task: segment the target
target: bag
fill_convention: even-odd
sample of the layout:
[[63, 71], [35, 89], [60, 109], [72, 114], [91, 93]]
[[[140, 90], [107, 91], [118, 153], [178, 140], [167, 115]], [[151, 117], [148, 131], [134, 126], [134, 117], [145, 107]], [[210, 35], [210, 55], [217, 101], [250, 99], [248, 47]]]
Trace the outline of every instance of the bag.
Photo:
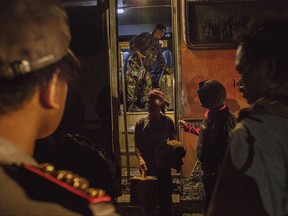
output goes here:
[[183, 164], [182, 158], [186, 155], [186, 151], [180, 142], [175, 140], [165, 140], [161, 142], [160, 143], [156, 149], [155, 154], [156, 166], [161, 168], [165, 168], [169, 167], [178, 170], [176, 171], [180, 171], [181, 167]]

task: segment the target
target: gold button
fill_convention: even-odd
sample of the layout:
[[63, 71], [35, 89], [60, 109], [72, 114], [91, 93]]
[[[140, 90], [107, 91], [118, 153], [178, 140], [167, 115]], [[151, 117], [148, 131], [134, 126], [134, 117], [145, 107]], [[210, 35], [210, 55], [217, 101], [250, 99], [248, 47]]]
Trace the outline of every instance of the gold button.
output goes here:
[[106, 193], [104, 190], [96, 188], [89, 188], [87, 192], [89, 196], [93, 198], [96, 197], [103, 197]]
[[76, 179], [75, 177], [73, 181], [73, 185], [76, 189], [77, 188], [81, 190], [84, 190], [88, 188], [89, 188], [90, 185], [89, 184], [88, 180], [84, 178], [78, 176]]
[[39, 168], [43, 171], [51, 175], [53, 175], [55, 171], [55, 168], [52, 164], [48, 163], [43, 163], [39, 165]]
[[56, 175], [56, 178], [59, 180], [66, 181], [67, 175], [71, 174], [71, 172], [66, 170], [59, 170]]

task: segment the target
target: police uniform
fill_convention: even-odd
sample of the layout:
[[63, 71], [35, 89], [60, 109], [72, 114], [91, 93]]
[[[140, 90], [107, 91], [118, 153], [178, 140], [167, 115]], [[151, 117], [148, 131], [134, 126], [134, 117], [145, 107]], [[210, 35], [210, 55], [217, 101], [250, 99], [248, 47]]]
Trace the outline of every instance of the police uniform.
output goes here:
[[[50, 173], [57, 172], [54, 170], [44, 169], [31, 157], [23, 152], [14, 145], [2, 139], [0, 139], [0, 196], [0, 215], [108, 215], [117, 215], [113, 206], [110, 202], [110, 197], [106, 195], [104, 191], [95, 188], [94, 195], [88, 193], [89, 189], [93, 193], [91, 188], [86, 187], [86, 192], [73, 186], [72, 182], [68, 183], [58, 176], [65, 173], [64, 171], [59, 171], [57, 176]], [[99, 195], [95, 194], [100, 191]]]
[[[109, 202], [111, 198], [105, 194], [104, 190], [89, 187], [89, 182], [85, 179], [68, 171], [57, 170], [50, 164], [39, 165], [28, 153], [34, 148], [34, 141], [56, 129], [56, 123], [60, 118], [66, 96], [65, 92], [67, 79], [63, 78], [61, 85], [56, 85], [60, 77], [61, 69], [59, 65], [55, 69], [53, 65], [65, 60], [65, 65], [69, 67], [71, 74], [77, 61], [69, 47], [71, 39], [66, 12], [57, 0], [0, 0], [0, 30], [0, 74], [2, 94], [9, 98], [8, 90], [15, 95], [21, 94], [14, 88], [6, 88], [10, 86], [34, 86], [35, 90], [30, 98], [23, 93], [23, 100], [15, 98], [21, 107], [17, 107], [2, 97], [1, 102], [7, 110], [1, 110], [1, 118], [0, 125], [1, 129], [0, 146], [0, 215], [105, 215], [109, 216], [116, 215], [114, 206]], [[47, 85], [43, 88], [36, 88], [35, 85], [23, 78], [28, 74], [39, 73], [53, 69], [55, 82]], [[54, 105], [53, 114], [46, 109], [37, 109], [47, 105], [44, 101], [48, 102], [50, 95]], [[14, 136], [21, 141], [13, 143], [6, 141], [4, 137], [10, 140]], [[33, 113], [33, 118], [28, 114], [24, 110]], [[58, 93], [51, 91], [57, 87]], [[17, 124], [16, 128], [9, 122]], [[40, 80], [34, 80], [40, 85]], [[44, 92], [48, 94], [44, 97]], [[37, 98], [35, 102], [32, 98]], [[54, 100], [57, 96], [59, 100]], [[38, 92], [41, 96], [37, 97]]]

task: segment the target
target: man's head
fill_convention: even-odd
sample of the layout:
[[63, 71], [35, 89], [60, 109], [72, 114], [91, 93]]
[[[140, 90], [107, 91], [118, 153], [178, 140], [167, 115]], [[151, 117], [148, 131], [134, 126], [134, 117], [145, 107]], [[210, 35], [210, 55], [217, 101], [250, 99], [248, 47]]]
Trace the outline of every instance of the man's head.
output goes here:
[[223, 85], [217, 81], [215, 80], [206, 80], [199, 83], [198, 96], [202, 106], [208, 109], [216, 109], [224, 105], [226, 100], [226, 91]]
[[165, 108], [164, 93], [159, 90], [153, 89], [155, 90], [151, 90], [148, 94], [147, 101], [147, 107], [149, 114], [156, 114], [154, 115], [160, 114], [161, 111]]
[[166, 27], [162, 24], [157, 24], [155, 27], [154, 31], [153, 29], [153, 34], [155, 38], [159, 40], [162, 39], [166, 32]]
[[44, 127], [40, 136], [49, 134], [56, 128], [62, 116], [66, 97], [67, 85], [67, 80], [71, 77], [73, 69], [75, 68], [76, 60], [69, 48], [71, 37], [68, 25], [67, 14], [56, 0], [0, 0], [0, 81], [0, 118], [9, 113], [17, 112], [22, 109], [35, 97], [39, 98], [39, 106], [43, 110], [51, 111], [48, 119], [51, 123], [51, 127]]
[[282, 83], [287, 83], [288, 79], [288, 18], [280, 17], [270, 17], [268, 18], [264, 18], [252, 21], [242, 32], [235, 36], [235, 38], [239, 45], [236, 54], [236, 70], [240, 73], [244, 86], [244, 94], [250, 104], [262, 97], [267, 97], [272, 88]]

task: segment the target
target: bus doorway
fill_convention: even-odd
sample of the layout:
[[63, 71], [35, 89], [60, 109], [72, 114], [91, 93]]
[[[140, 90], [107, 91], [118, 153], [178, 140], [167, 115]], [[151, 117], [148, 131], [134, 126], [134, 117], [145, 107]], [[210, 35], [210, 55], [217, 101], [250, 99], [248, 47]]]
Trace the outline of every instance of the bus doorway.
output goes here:
[[[160, 89], [165, 95], [165, 99], [169, 104], [165, 114], [172, 118], [176, 127], [177, 110], [175, 101], [177, 97], [175, 94], [176, 87], [175, 83], [178, 81], [177, 72], [179, 69], [179, 65], [175, 64], [175, 60], [179, 57], [177, 45], [178, 35], [175, 26], [177, 22], [173, 17], [177, 15], [172, 13], [178, 11], [173, 9], [177, 5], [177, 1], [166, 0], [164, 1], [125, 1], [119, 0], [117, 7], [117, 31], [118, 53], [119, 57], [118, 64], [119, 71], [118, 75], [119, 109], [118, 121], [119, 123], [119, 139], [121, 155], [121, 163], [122, 185], [124, 189], [123, 194], [129, 194], [130, 180], [131, 177], [140, 175], [139, 168], [139, 161], [135, 154], [134, 141], [134, 135], [135, 125], [138, 120], [148, 115], [143, 98], [145, 95], [137, 93], [137, 109], [130, 109], [132, 104], [129, 93], [129, 88], [127, 83], [128, 71], [128, 65], [132, 58], [133, 54], [129, 46], [129, 42], [138, 35], [144, 32], [150, 34], [155, 28], [156, 24], [162, 24], [167, 28], [164, 37], [160, 39], [161, 51], [163, 55], [170, 72], [168, 75], [161, 71], [155, 74], [151, 73], [152, 85], [152, 89]], [[172, 172], [176, 182], [179, 180], [180, 174], [176, 170]], [[125, 201], [129, 202], [129, 198]]]

